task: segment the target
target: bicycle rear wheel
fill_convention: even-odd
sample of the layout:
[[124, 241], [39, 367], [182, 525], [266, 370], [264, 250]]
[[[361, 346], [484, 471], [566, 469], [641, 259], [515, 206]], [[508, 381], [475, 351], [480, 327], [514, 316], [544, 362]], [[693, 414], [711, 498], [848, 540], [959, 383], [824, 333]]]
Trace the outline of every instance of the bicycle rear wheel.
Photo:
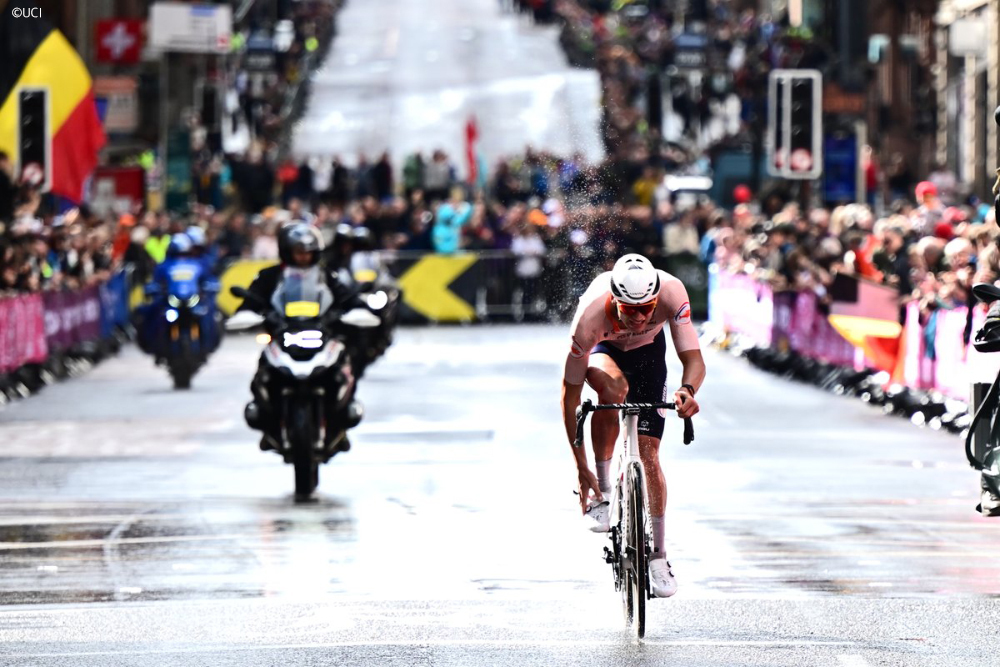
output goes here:
[[643, 638], [645, 633], [645, 608], [649, 588], [648, 565], [648, 549], [646, 531], [646, 510], [643, 491], [644, 487], [643, 472], [639, 464], [632, 463], [626, 472], [627, 478], [623, 509], [624, 528], [622, 537], [625, 574], [622, 591], [626, 624], [637, 638]]

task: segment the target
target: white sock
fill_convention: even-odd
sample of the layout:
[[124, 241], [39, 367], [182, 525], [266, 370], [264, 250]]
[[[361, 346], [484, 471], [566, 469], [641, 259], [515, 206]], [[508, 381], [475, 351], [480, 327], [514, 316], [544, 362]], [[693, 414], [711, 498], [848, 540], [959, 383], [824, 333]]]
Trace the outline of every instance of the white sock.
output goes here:
[[666, 558], [665, 543], [665, 529], [663, 516], [658, 517], [652, 516], [650, 519], [653, 537], [653, 553], [650, 559]]
[[612, 492], [612, 488], [610, 476], [611, 460], [605, 461], [596, 461], [596, 473], [601, 493], [605, 496], [605, 500], [610, 500], [610, 496]]

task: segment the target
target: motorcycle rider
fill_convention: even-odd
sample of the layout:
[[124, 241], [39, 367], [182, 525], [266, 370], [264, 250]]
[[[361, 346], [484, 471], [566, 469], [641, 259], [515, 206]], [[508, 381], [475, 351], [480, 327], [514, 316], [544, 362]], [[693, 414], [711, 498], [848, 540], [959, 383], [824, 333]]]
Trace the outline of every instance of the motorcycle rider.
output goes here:
[[[333, 298], [334, 307], [345, 312], [365, 305], [355, 290], [342, 283], [334, 273], [326, 269], [321, 262], [324, 246], [321, 234], [315, 227], [303, 222], [293, 222], [282, 227], [278, 233], [279, 264], [261, 270], [248, 289], [251, 296], [245, 299], [237, 310], [248, 310], [273, 318], [270, 306], [272, 298], [286, 276], [292, 272], [306, 276], [310, 270], [318, 268], [317, 278], [323, 279]], [[264, 432], [259, 447], [265, 450], [276, 449], [280, 436], [280, 425], [267, 398], [276, 394], [269, 389], [263, 358], [251, 385], [253, 400], [246, 406], [245, 417], [249, 426]], [[327, 423], [345, 423], [349, 429], [361, 420], [361, 406], [353, 397], [353, 390], [343, 405], [328, 405], [330, 412], [343, 411], [343, 419], [338, 420], [336, 414], [328, 414]], [[348, 451], [351, 445], [345, 433], [338, 444], [338, 451]], [[349, 355], [357, 352], [352, 340], [347, 340]], [[329, 442], [339, 434], [328, 434]]]
[[192, 255], [200, 260], [204, 265], [207, 272], [214, 275], [216, 272], [216, 266], [218, 259], [218, 250], [216, 246], [208, 243], [206, 232], [202, 227], [195, 225], [191, 225], [185, 232], [192, 242]]
[[[138, 309], [140, 349], [157, 356], [157, 364], [162, 361], [162, 352], [157, 345], [157, 338], [161, 324], [160, 314], [168, 307], [167, 300], [171, 282], [176, 279], [177, 272], [182, 271], [189, 275], [184, 279], [194, 279], [197, 283], [200, 294], [212, 302], [218, 290], [218, 283], [199, 259], [194, 256], [194, 245], [190, 237], [183, 232], [172, 235], [166, 250], [164, 261], [155, 267], [151, 281], [145, 286], [145, 293], [151, 302]], [[207, 316], [203, 317], [200, 323], [200, 329], [210, 352], [218, 346], [218, 328], [214, 319], [214, 309], [209, 308]]]

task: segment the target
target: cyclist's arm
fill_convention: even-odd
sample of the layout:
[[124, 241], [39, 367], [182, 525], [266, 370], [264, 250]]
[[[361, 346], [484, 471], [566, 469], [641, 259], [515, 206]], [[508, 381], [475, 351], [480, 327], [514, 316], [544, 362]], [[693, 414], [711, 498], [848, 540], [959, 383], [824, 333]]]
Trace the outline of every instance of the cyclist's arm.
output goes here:
[[574, 385], [564, 379], [562, 391], [562, 405], [565, 430], [573, 452], [578, 471], [588, 468], [587, 458], [585, 448], [572, 446], [576, 436], [576, 410], [580, 404], [583, 385]]
[[706, 373], [706, 368], [701, 352], [697, 332], [691, 322], [691, 310], [688, 295], [683, 283], [676, 279], [666, 280], [662, 289], [668, 306], [669, 324], [672, 340], [679, 359], [683, 366], [681, 385], [689, 385], [694, 388], [694, 392], [682, 387], [675, 392], [675, 400], [678, 404], [677, 415], [682, 418], [691, 417], [699, 411], [699, 407], [694, 397], [704, 380]]
[[593, 284], [581, 298], [571, 325], [571, 337], [565, 363], [561, 399], [565, 431], [572, 448], [578, 469], [581, 473], [588, 470], [586, 454], [583, 447], [577, 448], [572, 446], [576, 436], [576, 409], [580, 406], [582, 392], [586, 379], [590, 351], [599, 340], [604, 316], [603, 303], [603, 290], [594, 288]]
[[[700, 412], [700, 407], [694, 396], [703, 382], [706, 372], [705, 364], [700, 349], [679, 351], [678, 356], [683, 365], [682, 381], [681, 386], [674, 393], [675, 401], [677, 406], [676, 411], [677, 416], [681, 418], [689, 418]], [[693, 391], [688, 387], [683, 385], [693, 386]]]
[[681, 384], [692, 385], [696, 394], [699, 390], [706, 376], [706, 366], [700, 349], [695, 349], [678, 352], [678, 356], [683, 366], [682, 380]]

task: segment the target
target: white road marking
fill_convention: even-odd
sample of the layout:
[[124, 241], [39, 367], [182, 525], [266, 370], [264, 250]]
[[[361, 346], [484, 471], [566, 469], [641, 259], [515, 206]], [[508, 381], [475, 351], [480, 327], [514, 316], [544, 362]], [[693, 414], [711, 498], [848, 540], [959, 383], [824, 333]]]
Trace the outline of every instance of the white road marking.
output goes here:
[[[51, 516], [25, 515], [17, 516], [0, 516], [0, 526], [22, 526], [88, 524], [119, 524], [133, 515], [97, 515]], [[190, 514], [154, 514], [144, 519], [144, 521], [154, 520], [158, 521], [181, 520], [190, 518]]]
[[[427, 639], [401, 640], [328, 642], [285, 644], [217, 646], [212, 645], [201, 648], [156, 649], [131, 651], [126, 650], [60, 653], [38, 653], [18, 654], [23, 658], [39, 658], [120, 655], [161, 655], [184, 654], [225, 653], [241, 651], [277, 651], [303, 649], [348, 648], [379, 646], [392, 647], [463, 646], [509, 648], [554, 647], [591, 647], [622, 646], [622, 641], [618, 638], [605, 640], [499, 640]], [[659, 641], [648, 638], [641, 643], [648, 645], [675, 647], [699, 646], [708, 647], [757, 647], [780, 648], [820, 647], [852, 647], [858, 644], [848, 641], [782, 640], [671, 640]], [[852, 667], [870, 667], [863, 661], [859, 663], [844, 663]], [[858, 656], [837, 656], [858, 658]]]
[[[117, 544], [145, 544], [182, 542], [238, 540], [259, 539], [261, 533], [251, 533], [248, 534], [198, 535], [131, 538], [121, 538], [113, 541]], [[41, 549], [104, 547], [109, 544], [109, 539], [92, 539], [90, 540], [71, 540], [56, 542], [0, 542], [0, 551]]]

